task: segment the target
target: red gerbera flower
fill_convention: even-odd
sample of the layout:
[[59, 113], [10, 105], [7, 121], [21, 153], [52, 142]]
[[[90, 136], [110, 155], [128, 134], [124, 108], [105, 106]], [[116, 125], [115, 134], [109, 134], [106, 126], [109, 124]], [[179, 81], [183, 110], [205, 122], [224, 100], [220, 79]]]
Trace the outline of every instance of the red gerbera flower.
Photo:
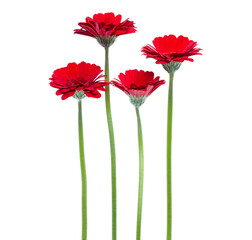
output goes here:
[[136, 70], [128, 70], [124, 73], [126, 74], [120, 73], [118, 77], [120, 79], [115, 79], [115, 81], [111, 81], [111, 84], [120, 89], [124, 92], [130, 97], [131, 103], [137, 107], [141, 106], [144, 102], [146, 98], [161, 85], [165, 83], [165, 81], [163, 80], [158, 80], [161, 78], [159, 77], [154, 78], [154, 74], [153, 72], [140, 70], [141, 71], [134, 69]]
[[168, 35], [170, 36], [165, 35], [164, 37], [158, 37], [153, 40], [153, 43], [154, 47], [150, 45], [149, 44], [143, 47], [141, 51], [142, 51], [144, 55], [148, 58], [153, 58], [155, 59], [157, 64], [168, 64], [172, 62], [182, 62], [186, 60], [191, 61], [195, 61], [191, 58], [191, 56], [196, 55], [200, 55], [202, 54], [198, 52], [203, 49], [201, 49], [196, 47], [198, 43], [191, 40], [190, 41], [187, 37], [181, 36], [177, 37], [173, 35]]
[[86, 96], [88, 97], [99, 98], [101, 95], [98, 90], [105, 91], [107, 90], [104, 87], [110, 84], [104, 81], [97, 80], [105, 76], [101, 74], [102, 71], [100, 67], [94, 64], [86, 63], [87, 62], [82, 62], [78, 64], [74, 63], [69, 63], [66, 67], [55, 70], [51, 78], [50, 86], [57, 88], [56, 95], [62, 95], [62, 100], [68, 99], [66, 98], [73, 96], [78, 99], [80, 99]]
[[122, 16], [120, 15], [115, 16], [114, 13], [110, 12], [108, 13], [103, 14], [101, 13], [95, 14], [94, 13], [93, 18], [88, 17], [86, 18], [86, 22], [80, 22], [78, 25], [82, 28], [80, 29], [75, 29], [74, 32], [75, 33], [96, 38], [99, 43], [104, 47], [108, 47], [113, 44], [116, 38], [117, 37], [121, 35], [132, 33], [136, 32], [136, 27], [134, 26], [134, 22], [127, 19], [125, 21], [121, 22], [121, 20]]

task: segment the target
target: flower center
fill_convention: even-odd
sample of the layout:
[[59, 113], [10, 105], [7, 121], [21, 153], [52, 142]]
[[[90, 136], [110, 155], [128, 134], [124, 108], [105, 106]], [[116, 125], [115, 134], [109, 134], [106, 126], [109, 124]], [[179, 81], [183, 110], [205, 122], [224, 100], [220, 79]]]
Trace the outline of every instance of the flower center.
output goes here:
[[136, 86], [136, 84], [132, 83], [130, 86], [131, 89], [138, 90], [146, 90], [146, 86]]
[[69, 87], [73, 87], [81, 85], [83, 86], [87, 85], [87, 81], [86, 83], [83, 78], [72, 78], [74, 79], [69, 79], [67, 82], [67, 83]]

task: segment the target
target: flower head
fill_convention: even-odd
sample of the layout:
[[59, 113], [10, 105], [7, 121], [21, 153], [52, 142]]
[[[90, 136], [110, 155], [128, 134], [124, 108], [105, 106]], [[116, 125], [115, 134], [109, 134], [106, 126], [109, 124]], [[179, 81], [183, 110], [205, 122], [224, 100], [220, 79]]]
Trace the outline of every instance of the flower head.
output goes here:
[[109, 83], [99, 80], [97, 80], [105, 76], [101, 74], [102, 71], [100, 67], [94, 64], [86, 63], [87, 62], [82, 62], [78, 64], [74, 63], [70, 63], [65, 67], [55, 70], [51, 78], [50, 86], [57, 88], [56, 95], [62, 95], [62, 101], [69, 97], [73, 96], [78, 99], [81, 99], [86, 96], [88, 97], [99, 98], [101, 95], [98, 90], [105, 91], [107, 90], [104, 87], [108, 85]]
[[137, 107], [141, 106], [144, 103], [145, 99], [161, 85], [165, 83], [164, 79], [159, 81], [160, 77], [155, 77], [154, 79], [154, 73], [149, 71], [138, 70], [134, 69], [136, 70], [128, 70], [124, 73], [126, 74], [120, 73], [118, 77], [118, 78], [120, 78], [110, 82], [112, 85], [120, 89], [127, 94], [130, 98], [131, 103]]
[[80, 22], [78, 25], [82, 28], [80, 29], [76, 29], [75, 28], [74, 33], [96, 38], [99, 43], [104, 47], [108, 47], [112, 45], [117, 37], [121, 35], [132, 33], [136, 32], [136, 27], [134, 26], [134, 22], [127, 19], [122, 22], [121, 21], [122, 16], [120, 15], [115, 16], [115, 14], [111, 12], [103, 14], [101, 13], [95, 14], [94, 13], [93, 18], [89, 17], [87, 17], [85, 22]]
[[[196, 55], [201, 55], [200, 50], [203, 50], [199, 48], [197, 48], [197, 42], [190, 40], [186, 37], [182, 36], [177, 37], [173, 35], [168, 35], [170, 36], [165, 35], [164, 37], [158, 37], [153, 40], [153, 44], [154, 46], [149, 45], [149, 44], [145, 46], [141, 50], [146, 57], [147, 58], [153, 58], [155, 59], [157, 64], [161, 64], [180, 63], [178, 64], [177, 64], [179, 69], [180, 64], [186, 60], [191, 62], [195, 60], [189, 57]], [[175, 71], [177, 70], [176, 68]]]

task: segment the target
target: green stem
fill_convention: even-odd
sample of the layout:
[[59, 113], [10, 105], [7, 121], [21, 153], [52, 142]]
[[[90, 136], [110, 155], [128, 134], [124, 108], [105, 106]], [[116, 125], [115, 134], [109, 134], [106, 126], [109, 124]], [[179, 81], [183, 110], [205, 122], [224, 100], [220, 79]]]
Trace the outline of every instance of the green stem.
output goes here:
[[170, 73], [169, 89], [168, 98], [168, 106], [167, 125], [167, 240], [171, 240], [172, 236], [172, 185], [171, 181], [172, 179], [171, 172], [172, 174], [171, 167], [171, 161], [172, 133], [172, 117], [173, 97], [173, 83], [174, 73]]
[[[105, 98], [106, 110], [108, 127], [110, 140], [111, 161], [111, 174], [112, 194], [112, 240], [116, 240], [117, 228], [117, 202], [116, 197], [117, 199], [116, 186], [116, 162], [115, 147], [114, 134], [112, 118], [111, 112], [110, 95], [110, 89], [109, 84], [106, 88], [107, 90], [105, 93]], [[105, 69], [106, 81], [109, 82], [109, 48], [105, 48]]]
[[143, 146], [142, 129], [141, 125], [141, 121], [140, 117], [139, 110], [138, 108], [134, 108], [136, 109], [137, 120], [138, 128], [138, 137], [139, 155], [139, 180], [138, 199], [138, 205], [137, 220], [137, 224], [136, 239], [139, 240], [140, 240], [141, 236], [141, 229], [142, 211], [143, 192], [143, 187], [144, 169], [144, 163]]
[[82, 187], [82, 240], [86, 240], [87, 238], [87, 192], [86, 173], [85, 161], [84, 152], [84, 147], [83, 132], [82, 113], [82, 103], [80, 99], [78, 102], [78, 122], [79, 138], [79, 142], [80, 162], [81, 169]]

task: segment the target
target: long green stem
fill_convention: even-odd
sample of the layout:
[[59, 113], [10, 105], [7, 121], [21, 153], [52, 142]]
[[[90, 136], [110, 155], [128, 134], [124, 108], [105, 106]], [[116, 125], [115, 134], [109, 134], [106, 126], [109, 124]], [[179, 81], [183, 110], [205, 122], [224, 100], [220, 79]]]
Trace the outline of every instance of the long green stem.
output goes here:
[[[115, 147], [114, 134], [112, 118], [111, 112], [110, 95], [110, 89], [109, 84], [106, 88], [107, 90], [105, 94], [105, 98], [106, 110], [108, 127], [110, 140], [111, 160], [111, 173], [112, 193], [112, 240], [116, 240], [117, 228], [117, 203], [116, 182], [116, 162]], [[105, 69], [106, 81], [109, 82], [109, 48], [105, 48]]]
[[143, 187], [144, 169], [144, 163], [143, 144], [142, 132], [141, 121], [139, 111], [139, 110], [140, 109], [136, 108], [137, 121], [138, 127], [138, 137], [139, 155], [139, 180], [138, 199], [138, 205], [137, 220], [137, 224], [136, 239], [139, 240], [140, 240], [141, 236], [141, 229], [142, 211], [143, 192]]
[[80, 162], [81, 169], [82, 187], [82, 240], [86, 240], [87, 238], [87, 192], [86, 173], [85, 161], [84, 152], [84, 147], [83, 132], [82, 113], [82, 103], [80, 99], [78, 102], [78, 124], [79, 138], [79, 142]]
[[171, 163], [172, 139], [172, 118], [173, 98], [173, 83], [174, 73], [170, 73], [169, 89], [168, 98], [168, 106], [167, 125], [167, 240], [171, 240], [172, 238], [172, 181], [171, 183], [172, 177]]

